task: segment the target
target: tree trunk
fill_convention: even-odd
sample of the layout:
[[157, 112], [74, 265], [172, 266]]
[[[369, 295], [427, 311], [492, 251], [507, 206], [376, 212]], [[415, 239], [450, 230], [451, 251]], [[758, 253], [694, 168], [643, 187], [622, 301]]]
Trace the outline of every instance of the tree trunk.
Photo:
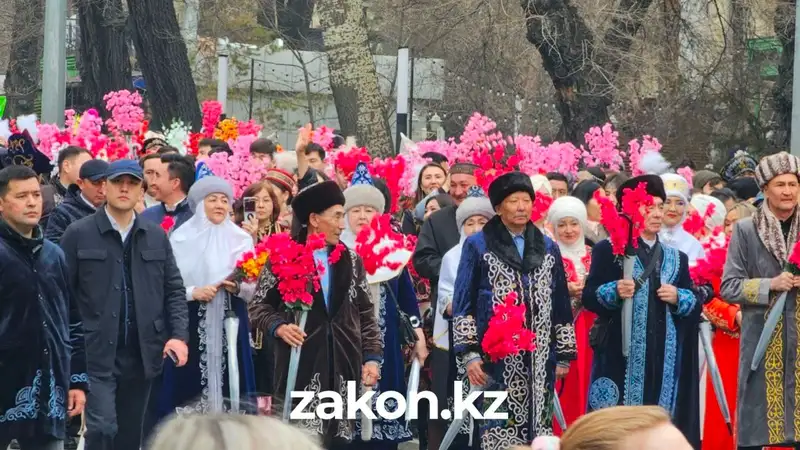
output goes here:
[[137, 56], [145, 82], [148, 101], [152, 112], [151, 129], [159, 129], [169, 126], [173, 120], [181, 120], [198, 132], [201, 126], [201, 116], [196, 87], [187, 54], [187, 48], [182, 38], [172, 0], [127, 0], [129, 13], [135, 30], [133, 37]]
[[257, 22], [266, 28], [278, 31], [288, 47], [297, 50], [304, 50], [309, 36], [315, 0], [259, 0], [259, 12], [257, 18]]
[[791, 141], [793, 78], [795, 19], [795, 0], [791, 0], [784, 3], [779, 3], [775, 12], [774, 24], [776, 35], [782, 44], [782, 52], [780, 64], [778, 70], [778, 78], [773, 89], [773, 97], [778, 129], [776, 135], [775, 146], [780, 149], [788, 149]]
[[35, 113], [35, 102], [40, 91], [41, 67], [43, 52], [44, 0], [14, 0], [15, 25], [11, 34], [10, 54], [4, 86], [7, 98], [6, 116], [14, 118], [20, 115]]
[[80, 34], [78, 66], [81, 76], [81, 81], [86, 101], [100, 111], [104, 111], [103, 96], [108, 92], [132, 88], [131, 67], [127, 42], [126, 23], [126, 15], [120, 0], [79, 0], [77, 4]]
[[317, 6], [321, 24], [324, 30], [323, 37], [327, 56], [330, 85], [332, 90], [340, 128], [345, 136], [356, 135], [359, 145], [368, 147], [373, 156], [387, 157], [394, 154], [393, 142], [385, 113], [386, 103], [380, 91], [375, 65], [368, 43], [368, 29], [364, 20], [362, 0], [320, 0]]
[[561, 139], [578, 144], [584, 143], [584, 133], [591, 127], [605, 124], [609, 119], [607, 108], [613, 98], [614, 87], [612, 83], [624, 59], [624, 54], [630, 50], [633, 38], [641, 26], [643, 18], [652, 0], [621, 0], [610, 26], [602, 42], [596, 42], [592, 32], [569, 0], [522, 0], [522, 5], [527, 21], [527, 39], [536, 46], [556, 90], [558, 109], [562, 118]]

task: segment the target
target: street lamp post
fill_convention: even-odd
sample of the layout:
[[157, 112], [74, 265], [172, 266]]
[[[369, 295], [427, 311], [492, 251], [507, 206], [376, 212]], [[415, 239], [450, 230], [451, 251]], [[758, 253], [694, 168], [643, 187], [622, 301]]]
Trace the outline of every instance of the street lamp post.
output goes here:
[[66, 0], [46, 0], [45, 11], [43, 61], [42, 94], [42, 107], [41, 122], [55, 124], [59, 126], [63, 125], [65, 118], [64, 114], [66, 103]]
[[795, 19], [794, 53], [793, 74], [793, 83], [792, 110], [790, 152], [794, 155], [800, 156], [800, 44], [800, 27], [798, 21], [800, 18], [800, 1], [796, 2]]

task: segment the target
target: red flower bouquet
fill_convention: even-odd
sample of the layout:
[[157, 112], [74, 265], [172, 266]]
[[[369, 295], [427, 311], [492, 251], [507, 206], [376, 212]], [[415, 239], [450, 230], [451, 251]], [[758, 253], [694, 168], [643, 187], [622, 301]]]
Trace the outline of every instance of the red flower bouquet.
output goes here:
[[253, 251], [245, 252], [236, 263], [236, 268], [232, 277], [234, 281], [242, 281], [250, 283], [256, 282], [262, 270], [268, 259], [269, 253], [265, 240], [256, 245]]
[[[305, 245], [298, 243], [291, 238], [288, 233], [277, 233], [269, 236], [264, 243], [264, 248], [270, 255], [270, 266], [273, 273], [278, 280], [278, 289], [281, 294], [285, 307], [290, 310], [310, 310], [313, 302], [312, 292], [320, 290], [319, 274], [323, 268], [317, 265], [313, 255], [314, 251], [324, 248], [326, 244], [323, 235], [315, 235], [309, 236]], [[329, 256], [328, 260], [331, 265], [337, 263], [345, 247], [340, 242]], [[313, 291], [308, 290], [309, 285], [313, 287]]]
[[514, 291], [504, 297], [503, 303], [494, 306], [494, 314], [490, 320], [480, 346], [492, 362], [497, 362], [508, 356], [519, 354], [524, 351], [533, 351], [535, 347], [535, 334], [525, 327], [526, 315], [526, 307], [524, 303], [517, 304], [517, 295]]
[[[380, 268], [385, 268], [391, 271], [395, 271], [403, 267], [407, 264], [414, 249], [414, 242], [410, 240], [404, 235], [393, 230], [390, 215], [384, 214], [373, 218], [369, 226], [363, 227], [355, 239], [356, 251], [362, 259], [367, 275], [374, 275]], [[397, 260], [390, 257], [398, 254]], [[403, 255], [399, 254], [402, 250]]]

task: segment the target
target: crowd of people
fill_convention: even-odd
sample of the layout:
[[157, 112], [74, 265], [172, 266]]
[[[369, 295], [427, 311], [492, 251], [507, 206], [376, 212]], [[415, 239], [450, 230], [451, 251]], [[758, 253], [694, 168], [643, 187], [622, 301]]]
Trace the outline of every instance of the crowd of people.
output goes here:
[[[255, 441], [274, 441], [275, 447], [391, 450], [418, 436], [421, 450], [501, 450], [530, 445], [538, 449], [691, 448], [708, 450], [800, 446], [800, 312], [796, 299], [800, 271], [793, 258], [800, 228], [800, 159], [783, 152], [756, 159], [745, 151], [734, 154], [720, 172], [643, 164], [626, 173], [592, 166], [574, 173], [529, 174], [512, 168], [487, 178], [479, 163], [430, 152], [418, 170], [414, 195], [402, 195], [371, 171], [369, 161], [332, 167], [326, 153], [344, 143], [336, 140], [327, 148], [313, 142], [308, 126], [300, 130], [294, 152], [281, 152], [266, 138], [250, 145], [252, 160], [264, 165], [264, 176], [237, 194], [228, 179], [214, 174], [203, 161], [231, 150], [223, 140], [201, 140], [196, 155], [187, 155], [158, 138], [146, 140], [138, 159], [96, 160], [87, 149], [71, 145], [59, 151], [49, 181], [24, 163], [0, 169], [0, 449], [15, 440], [21, 449], [63, 449], [80, 431], [86, 449], [256, 448]], [[353, 380], [364, 390], [407, 393], [414, 360], [422, 367], [420, 389], [433, 391], [442, 410], [472, 390], [507, 391], [506, 420], [376, 419], [366, 428], [364, 420], [315, 418], [291, 422], [292, 430], [239, 415], [284, 416], [287, 384], [300, 391], [342, 393]], [[241, 261], [265, 248], [269, 253], [253, 278], [237, 276]], [[767, 320], [775, 303], [785, 308], [776, 322]], [[711, 348], [701, 338], [705, 323], [712, 325]], [[630, 228], [611, 220], [628, 215]], [[766, 332], [766, 352], [756, 349]], [[464, 392], [454, 392], [456, 381], [463, 381]], [[482, 411], [493, 402], [477, 402]]]

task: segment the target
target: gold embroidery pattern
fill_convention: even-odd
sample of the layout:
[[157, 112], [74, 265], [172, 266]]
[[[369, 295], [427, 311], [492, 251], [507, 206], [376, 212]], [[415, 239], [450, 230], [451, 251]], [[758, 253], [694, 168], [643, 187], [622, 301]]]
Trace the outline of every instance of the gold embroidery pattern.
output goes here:
[[769, 432], [769, 442], [784, 442], [784, 406], [783, 383], [783, 321], [779, 320], [773, 333], [766, 351], [765, 362], [765, 378], [767, 409], [767, 424]]
[[760, 279], [749, 279], [743, 282], [742, 290], [742, 294], [746, 301], [750, 303], [757, 304], [759, 295]]
[[[796, 350], [794, 371], [795, 379], [794, 406], [794, 423], [795, 439], [797, 439], [800, 434], [800, 410], [797, 405], [800, 405], [800, 346], [796, 346]], [[800, 308], [796, 304], [795, 309], [795, 323], [798, 336], [800, 336]]]

